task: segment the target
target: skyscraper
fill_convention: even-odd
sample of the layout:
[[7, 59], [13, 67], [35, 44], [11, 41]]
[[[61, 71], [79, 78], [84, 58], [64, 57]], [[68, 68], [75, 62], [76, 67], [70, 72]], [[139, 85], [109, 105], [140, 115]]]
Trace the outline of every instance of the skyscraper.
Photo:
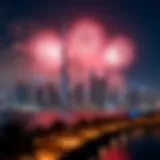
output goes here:
[[91, 101], [97, 105], [99, 106], [103, 106], [105, 102], [106, 94], [106, 85], [105, 78], [103, 77], [92, 76], [91, 79]]
[[29, 101], [29, 86], [25, 83], [21, 81], [17, 82], [17, 84], [15, 86], [15, 91], [16, 99], [18, 103], [23, 103], [21, 104], [26, 103]]
[[45, 99], [45, 92], [43, 87], [39, 86], [36, 90], [35, 96], [36, 98], [36, 103], [41, 106], [45, 105], [46, 104]]
[[47, 96], [48, 100], [47, 104], [52, 105], [60, 105], [60, 98], [58, 90], [55, 88], [56, 87], [51, 84], [48, 84], [46, 87]]
[[73, 91], [75, 93], [73, 93], [76, 101], [79, 105], [80, 104], [84, 103], [84, 85], [81, 83], [80, 83], [76, 85]]

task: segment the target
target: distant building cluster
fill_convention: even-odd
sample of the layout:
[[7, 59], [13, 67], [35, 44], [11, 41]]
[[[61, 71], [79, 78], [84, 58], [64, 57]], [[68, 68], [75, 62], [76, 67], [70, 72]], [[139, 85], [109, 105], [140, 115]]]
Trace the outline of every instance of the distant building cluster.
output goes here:
[[[139, 89], [133, 88], [129, 88], [124, 92], [120, 92], [115, 88], [111, 90], [107, 84], [104, 77], [91, 76], [90, 81], [90, 85], [86, 89], [86, 85], [80, 82], [75, 85], [74, 88], [70, 89], [68, 94], [69, 104], [71, 106], [80, 106], [85, 105], [92, 106], [92, 105], [103, 108], [121, 108], [126, 109], [141, 108], [142, 110], [147, 109], [151, 109], [156, 107], [160, 107], [160, 101], [159, 94], [153, 91], [147, 90], [149, 91], [143, 91]], [[55, 107], [60, 108], [62, 105], [62, 103], [60, 87], [55, 85], [55, 84], [49, 82], [42, 85], [34, 85], [20, 81], [18, 81], [14, 86], [10, 95], [7, 95], [7, 103], [13, 103], [22, 105], [25, 104], [31, 104], [41, 108], [53, 108]], [[0, 100], [1, 104], [5, 104], [6, 100], [3, 95]]]

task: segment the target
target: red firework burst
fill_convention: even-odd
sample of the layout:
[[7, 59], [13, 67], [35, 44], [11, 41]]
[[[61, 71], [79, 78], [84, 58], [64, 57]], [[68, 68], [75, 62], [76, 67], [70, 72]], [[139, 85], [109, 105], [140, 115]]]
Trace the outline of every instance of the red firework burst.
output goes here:
[[77, 58], [79, 59], [84, 66], [91, 66], [92, 63], [94, 63], [94, 59], [96, 56], [98, 54], [102, 52], [105, 41], [105, 36], [104, 31], [100, 24], [95, 21], [91, 19], [81, 19], [73, 23], [73, 24], [68, 34], [68, 43], [67, 47], [69, 56], [71, 59], [76, 57]]
[[105, 56], [104, 59], [107, 66], [107, 67], [111, 68], [115, 68], [120, 69], [128, 67], [132, 62], [134, 58], [134, 49], [133, 44], [130, 40], [123, 37], [116, 37], [112, 42], [107, 48], [104, 55]]
[[39, 66], [40, 67], [50, 69], [48, 68], [55, 69], [59, 69], [60, 66], [62, 61], [61, 57], [62, 47], [62, 42], [60, 38], [58, 35], [52, 32], [43, 31], [35, 35], [30, 39], [29, 46], [29, 50], [30, 52], [33, 56], [35, 60]]

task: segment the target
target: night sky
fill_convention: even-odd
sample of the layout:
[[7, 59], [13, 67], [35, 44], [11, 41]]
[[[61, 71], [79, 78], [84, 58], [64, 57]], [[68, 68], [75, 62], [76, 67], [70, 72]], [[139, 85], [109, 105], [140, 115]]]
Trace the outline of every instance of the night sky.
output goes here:
[[[69, 20], [77, 16], [86, 15], [92, 15], [100, 19], [107, 29], [109, 36], [116, 35], [117, 33], [121, 33], [130, 37], [134, 40], [137, 48], [136, 57], [137, 55], [137, 60], [131, 68], [127, 72], [128, 79], [133, 83], [134, 81], [142, 84], [142, 83], [156, 87], [160, 87], [159, 83], [160, 79], [160, 65], [159, 61], [160, 57], [160, 15], [159, 11], [160, 4], [153, 1], [131, 0], [127, 1], [123, 0], [120, 1], [116, 0], [105, 1], [100, 3], [102, 1], [84, 0], [75, 0], [74, 4], [71, 1], [63, 0], [56, 1], [52, 0], [5, 0], [5, 2], [1, 2], [0, 11], [0, 17], [1, 21], [0, 28], [0, 44], [1, 50], [9, 48], [12, 44], [18, 41], [24, 40], [27, 36], [27, 32], [23, 32], [17, 37], [12, 29], [13, 25], [21, 23], [28, 22], [40, 27], [54, 27], [58, 29], [60, 25], [61, 19]], [[24, 23], [24, 28], [27, 28]]]

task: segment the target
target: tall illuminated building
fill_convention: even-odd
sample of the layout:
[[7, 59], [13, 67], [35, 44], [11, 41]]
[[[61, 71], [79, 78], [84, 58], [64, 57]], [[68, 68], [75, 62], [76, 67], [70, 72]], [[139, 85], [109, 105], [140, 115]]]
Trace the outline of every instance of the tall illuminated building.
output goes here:
[[91, 96], [91, 101], [95, 104], [99, 106], [103, 106], [105, 102], [106, 96], [106, 88], [107, 90], [106, 85], [105, 78], [103, 77], [97, 77], [96, 75], [92, 75], [91, 80], [91, 88], [90, 92]]
[[26, 104], [29, 100], [29, 86], [25, 83], [21, 81], [20, 81], [16, 83], [15, 88], [16, 101], [21, 104]]

